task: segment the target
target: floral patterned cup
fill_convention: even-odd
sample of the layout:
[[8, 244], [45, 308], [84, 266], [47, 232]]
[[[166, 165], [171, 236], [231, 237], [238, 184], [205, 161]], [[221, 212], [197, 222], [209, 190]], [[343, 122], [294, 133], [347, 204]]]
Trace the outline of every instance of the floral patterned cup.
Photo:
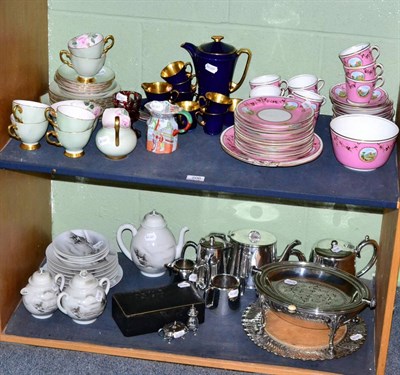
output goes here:
[[75, 37], [68, 41], [68, 49], [74, 56], [86, 58], [100, 58], [104, 54], [105, 54], [113, 47], [114, 43], [114, 38], [111, 34], [105, 37], [99, 33], [86, 33]]
[[362, 44], [354, 45], [340, 52], [339, 57], [342, 62], [344, 66], [353, 67], [364, 66], [372, 63], [376, 61], [380, 54], [379, 47], [372, 45], [371, 47], [370, 43], [364, 43]]
[[364, 66], [352, 67], [344, 66], [343, 65], [346, 77], [359, 81], [372, 80], [376, 79], [383, 75], [383, 65], [375, 62]]
[[380, 87], [384, 84], [384, 80], [382, 77], [372, 80], [359, 81], [346, 77], [346, 83], [347, 101], [351, 103], [358, 103], [365, 104], [370, 102], [372, 95], [374, 90]]

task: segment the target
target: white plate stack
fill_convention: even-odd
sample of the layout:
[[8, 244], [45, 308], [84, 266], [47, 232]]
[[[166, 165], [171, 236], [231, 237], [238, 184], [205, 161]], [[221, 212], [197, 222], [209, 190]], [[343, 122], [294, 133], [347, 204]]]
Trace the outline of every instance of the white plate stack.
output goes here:
[[99, 105], [104, 109], [113, 107], [113, 94], [120, 90], [120, 86], [115, 80], [115, 74], [112, 69], [105, 66], [95, 75], [91, 81], [81, 81], [75, 70], [64, 64], [57, 69], [54, 78], [49, 87], [49, 96], [51, 104], [61, 101], [68, 100], [81, 100], [93, 102]]
[[121, 266], [119, 265], [117, 252], [111, 249], [107, 240], [104, 236], [94, 231], [81, 229], [77, 229], [64, 232], [55, 238], [53, 242], [46, 248], [47, 269], [51, 274], [55, 275], [59, 273], [63, 274], [67, 283], [72, 279], [74, 275], [79, 274], [81, 270], [86, 270], [98, 279], [105, 277], [110, 280], [111, 287], [115, 286], [122, 278], [123, 274]]

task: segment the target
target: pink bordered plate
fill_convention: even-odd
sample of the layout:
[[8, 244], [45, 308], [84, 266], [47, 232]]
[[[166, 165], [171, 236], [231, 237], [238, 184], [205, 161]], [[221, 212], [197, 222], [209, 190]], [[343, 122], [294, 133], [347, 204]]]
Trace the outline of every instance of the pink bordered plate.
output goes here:
[[378, 88], [373, 91], [372, 97], [369, 103], [349, 103], [347, 100], [347, 92], [345, 83], [341, 83], [336, 85], [331, 88], [329, 93], [331, 100], [339, 105], [343, 105], [346, 107], [350, 106], [355, 107], [353, 106], [366, 107], [377, 107], [382, 105], [386, 103], [388, 99], [388, 94], [382, 88]]
[[237, 159], [246, 163], [258, 166], [269, 167], [288, 167], [300, 165], [305, 164], [314, 160], [319, 157], [322, 152], [323, 148], [323, 143], [320, 137], [316, 134], [314, 134], [314, 138], [313, 145], [312, 149], [306, 154], [299, 158], [288, 161], [284, 161], [278, 162], [269, 160], [262, 158], [251, 157], [240, 150], [236, 147], [235, 142], [235, 133], [234, 126], [231, 126], [223, 131], [220, 137], [220, 142], [223, 150], [231, 156]]
[[308, 106], [304, 106], [303, 102], [297, 99], [281, 97], [274, 97], [261, 97], [251, 98], [241, 101], [238, 105], [235, 111], [235, 115], [240, 119], [250, 124], [267, 125], [275, 126], [297, 124], [305, 122], [314, 116], [314, 112], [312, 108]]

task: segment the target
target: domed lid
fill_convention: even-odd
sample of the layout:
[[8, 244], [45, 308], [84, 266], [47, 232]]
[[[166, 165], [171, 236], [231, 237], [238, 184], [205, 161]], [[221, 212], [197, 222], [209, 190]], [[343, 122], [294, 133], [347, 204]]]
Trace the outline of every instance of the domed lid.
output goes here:
[[209, 250], [216, 249], [221, 249], [225, 248], [225, 243], [221, 241], [217, 241], [215, 237], [212, 235], [210, 235], [208, 239], [206, 238], [202, 238], [200, 241], [200, 245], [204, 248], [211, 249]]
[[314, 245], [313, 249], [318, 256], [333, 258], [344, 258], [350, 256], [354, 253], [355, 249], [354, 245], [346, 241], [327, 238], [319, 241]]
[[82, 270], [79, 274], [75, 275], [71, 280], [69, 284], [71, 288], [84, 289], [93, 288], [97, 286], [98, 286], [98, 281], [91, 273], [86, 270]]
[[198, 49], [202, 52], [214, 54], [220, 54], [222, 55], [227, 54], [231, 54], [236, 52], [236, 48], [226, 43], [222, 42], [223, 36], [212, 36], [213, 42], [206, 43], [199, 46]]
[[164, 218], [161, 214], [157, 212], [153, 209], [153, 210], [145, 215], [142, 224], [143, 227], [152, 228], [162, 228], [166, 227], [166, 222]]
[[253, 247], [270, 245], [278, 242], [275, 236], [269, 232], [260, 230], [242, 229], [243, 230], [238, 230], [230, 232], [229, 235], [230, 239], [234, 242], [237, 242], [241, 244], [251, 246]]
[[32, 285], [45, 285], [53, 283], [53, 279], [50, 273], [42, 268], [40, 268], [39, 271], [34, 272], [29, 279], [29, 283]]

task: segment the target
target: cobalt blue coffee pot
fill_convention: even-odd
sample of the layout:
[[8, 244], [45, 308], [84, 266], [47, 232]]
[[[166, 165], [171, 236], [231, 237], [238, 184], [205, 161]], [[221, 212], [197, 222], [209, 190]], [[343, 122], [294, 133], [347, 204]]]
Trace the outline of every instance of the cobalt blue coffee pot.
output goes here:
[[[198, 85], [198, 89], [199, 95], [204, 95], [208, 92], [215, 92], [223, 94], [227, 96], [238, 89], [242, 84], [246, 76], [248, 70], [252, 55], [250, 50], [243, 48], [238, 50], [234, 47], [226, 43], [222, 42], [223, 36], [212, 36], [213, 42], [203, 44], [198, 47], [188, 42], [182, 44], [181, 47], [187, 50], [191, 56], [194, 64]], [[247, 54], [247, 59], [246, 64], [241, 78], [238, 83], [232, 82], [235, 67], [239, 57], [242, 54]]]

